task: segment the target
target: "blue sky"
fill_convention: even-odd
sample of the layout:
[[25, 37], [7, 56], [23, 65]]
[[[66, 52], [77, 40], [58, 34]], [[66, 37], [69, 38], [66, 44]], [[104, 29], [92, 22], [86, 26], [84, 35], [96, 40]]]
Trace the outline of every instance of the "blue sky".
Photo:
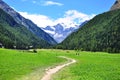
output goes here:
[[[29, 19], [33, 19], [31, 20], [36, 23], [39, 26], [44, 27], [47, 25], [43, 25], [38, 22], [39, 19], [42, 23], [42, 20], [41, 21], [40, 18], [42, 19], [43, 18], [44, 24], [47, 22], [49, 26], [50, 25], [51, 25], [56, 22], [56, 23], [61, 22], [62, 22], [62, 20], [67, 22], [68, 18], [69, 19], [74, 20], [69, 23], [69, 24], [73, 24], [71, 23], [73, 22], [75, 24], [79, 24], [85, 20], [85, 19], [89, 19], [93, 17], [98, 14], [108, 11], [115, 1], [116, 0], [4, 0], [5, 2], [19, 12], [20, 12], [20, 14]], [[37, 18], [36, 20], [32, 18], [35, 18], [33, 17]], [[76, 21], [78, 20], [78, 22], [74, 22]], [[38, 15], [38, 19], [37, 17]], [[72, 19], [71, 18], [72, 15]], [[79, 16], [76, 16], [77, 15]], [[74, 19], [73, 18], [74, 16]]]

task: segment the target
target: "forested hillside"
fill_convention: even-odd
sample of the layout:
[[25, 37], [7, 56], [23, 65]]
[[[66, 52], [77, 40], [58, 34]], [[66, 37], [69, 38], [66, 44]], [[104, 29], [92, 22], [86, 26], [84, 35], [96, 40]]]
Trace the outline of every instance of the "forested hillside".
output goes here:
[[3, 1], [1, 0], [0, 1], [0, 8], [12, 17], [18, 24], [22, 25], [28, 29], [28, 31], [32, 32], [33, 34], [39, 38], [44, 40], [50, 44], [53, 45], [57, 44], [57, 42], [47, 33], [43, 31], [40, 27], [39, 25], [39, 27], [34, 23], [30, 20], [25, 18], [22, 16], [16, 11]]
[[2, 43], [4, 47], [9, 48], [14, 48], [16, 45], [16, 48], [20, 48], [20, 49], [24, 48], [24, 49], [29, 47], [29, 46], [33, 47], [37, 47], [41, 48], [50, 46], [50, 44], [45, 41], [44, 40], [37, 37], [32, 33], [25, 27], [19, 24], [9, 15], [1, 9], [0, 10], [0, 43]]
[[102, 14], [98, 15], [91, 20], [85, 25], [76, 32], [75, 32], [72, 34], [60, 44], [56, 47], [58, 48], [67, 49], [78, 49], [88, 51], [99, 51], [116, 52], [120, 52], [120, 10], [113, 10], [115, 11], [106, 12]]

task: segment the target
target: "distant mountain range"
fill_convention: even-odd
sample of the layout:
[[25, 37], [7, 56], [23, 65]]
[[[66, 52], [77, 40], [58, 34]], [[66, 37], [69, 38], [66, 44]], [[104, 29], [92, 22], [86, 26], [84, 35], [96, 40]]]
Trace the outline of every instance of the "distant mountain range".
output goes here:
[[89, 21], [84, 21], [82, 24], [77, 26], [77, 25], [73, 27], [72, 26], [68, 26], [68, 28], [65, 28], [65, 25], [62, 23], [61, 25], [60, 23], [54, 26], [48, 26], [44, 28], [42, 28], [45, 32], [49, 33], [58, 43], [62, 42], [65, 38], [69, 36], [71, 33], [76, 31], [80, 28]]
[[65, 27], [60, 24], [58, 24], [54, 26], [48, 26], [45, 28], [43, 28], [44, 31], [48, 33], [59, 43], [63, 41], [66, 37], [76, 29], [75, 27], [65, 28], [63, 28]]
[[113, 8], [113, 6], [118, 5], [120, 0], [116, 0], [118, 1], [116, 2], [115, 3], [112, 7], [111, 9], [112, 9], [113, 10], [98, 15], [91, 20], [77, 31], [72, 33], [72, 34], [65, 39], [62, 43], [56, 46], [56, 48], [63, 49], [73, 49], [77, 50], [92, 51], [104, 51], [114, 53], [120, 53], [120, 7], [118, 8], [119, 7], [114, 7], [114, 10], [112, 8]]
[[8, 14], [13, 17], [14, 20], [19, 24], [24, 26], [35, 35], [41, 39], [45, 40], [46, 41], [50, 44], [57, 44], [55, 40], [48, 34], [45, 32], [30, 20], [26, 19], [23, 17], [13, 9], [4, 2], [1, 0], [0, 1], [0, 8], [6, 12]]

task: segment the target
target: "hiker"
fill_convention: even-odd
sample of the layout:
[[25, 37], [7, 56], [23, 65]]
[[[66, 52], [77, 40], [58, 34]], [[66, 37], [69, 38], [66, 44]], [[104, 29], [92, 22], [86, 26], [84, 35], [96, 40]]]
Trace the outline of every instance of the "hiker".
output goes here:
[[79, 50], [77, 48], [76, 53], [76, 55], [79, 55]]

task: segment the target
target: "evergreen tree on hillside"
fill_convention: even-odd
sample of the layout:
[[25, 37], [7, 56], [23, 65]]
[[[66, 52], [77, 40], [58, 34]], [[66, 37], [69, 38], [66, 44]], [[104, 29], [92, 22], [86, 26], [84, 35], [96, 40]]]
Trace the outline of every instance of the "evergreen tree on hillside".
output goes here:
[[15, 48], [16, 45], [16, 48], [21, 49], [26, 49], [30, 47], [28, 46], [32, 46], [36, 48], [46, 48], [50, 46], [50, 44], [44, 40], [40, 38], [39, 38], [36, 36], [25, 27], [24, 26], [19, 24], [9, 15], [1, 9], [0, 10], [0, 43], [2, 43], [5, 48]]
[[73, 33], [60, 44], [57, 46], [61, 46], [62, 49], [75, 49], [73, 48], [81, 49], [87, 51], [99, 51], [116, 52], [120, 52], [120, 10], [113, 10], [115, 11], [106, 12], [102, 14], [98, 15], [91, 20], [85, 25], [76, 32]]

